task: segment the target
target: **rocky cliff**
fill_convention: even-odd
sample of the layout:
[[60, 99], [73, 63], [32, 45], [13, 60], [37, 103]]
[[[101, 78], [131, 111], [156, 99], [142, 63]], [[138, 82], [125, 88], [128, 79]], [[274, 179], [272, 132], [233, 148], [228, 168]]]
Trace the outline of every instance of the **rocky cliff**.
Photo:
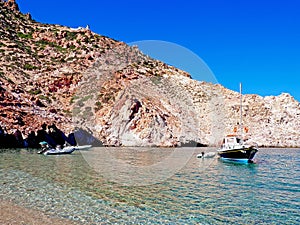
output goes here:
[[25, 15], [18, 11], [18, 7], [14, 0], [5, 1], [0, 0], [0, 37], [0, 102], [1, 106], [0, 111], [1, 123], [9, 129], [23, 127], [34, 129], [40, 126], [44, 121], [50, 123], [55, 122], [59, 124], [64, 124], [67, 129], [71, 128], [72, 97], [77, 85], [81, 78], [84, 71], [95, 62], [96, 57], [117, 45], [122, 45], [123, 43], [115, 41], [109, 38], [92, 33], [89, 29], [81, 28], [76, 29], [55, 25], [42, 24], [32, 20], [30, 14]]
[[[216, 145], [225, 134], [232, 133], [239, 122], [240, 114], [240, 95], [219, 85], [192, 80], [188, 73], [146, 56], [136, 48], [94, 33], [87, 28], [76, 29], [55, 25], [42, 24], [32, 20], [30, 14], [21, 14], [14, 0], [0, 2], [0, 37], [0, 125], [10, 129], [20, 129], [25, 136], [28, 131], [38, 129], [43, 122], [54, 123], [68, 133], [76, 127], [83, 128], [99, 139], [104, 145], [141, 146], [176, 146], [184, 144], [197, 145], [195, 144]], [[262, 146], [300, 146], [300, 104], [288, 94], [281, 94], [280, 96], [263, 98], [257, 95], [243, 95], [243, 122], [246, 138]]]

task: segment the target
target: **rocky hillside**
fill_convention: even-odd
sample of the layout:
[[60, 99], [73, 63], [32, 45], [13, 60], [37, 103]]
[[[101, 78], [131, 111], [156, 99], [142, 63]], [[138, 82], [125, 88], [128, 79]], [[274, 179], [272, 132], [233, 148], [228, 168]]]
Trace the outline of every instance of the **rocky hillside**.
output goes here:
[[[94, 33], [87, 28], [74, 29], [62, 26], [41, 24], [33, 20], [29, 14], [20, 13], [14, 0], [1, 1], [0, 22], [0, 125], [10, 129], [20, 129], [25, 136], [29, 130], [36, 130], [43, 122], [54, 123], [67, 133], [78, 126], [89, 132], [105, 145], [124, 146], [176, 146], [184, 144], [197, 145], [195, 144], [216, 145], [225, 134], [232, 133], [240, 118], [239, 94], [218, 85], [192, 80], [189, 74], [145, 55], [136, 48]], [[261, 146], [300, 146], [300, 104], [287, 94], [274, 97], [262, 97], [255, 95], [243, 95], [243, 121], [247, 138]]]
[[[255, 143], [260, 146], [283, 147], [300, 147], [300, 103], [293, 98], [289, 93], [283, 93], [278, 96], [272, 96], [262, 97], [258, 95], [243, 95], [242, 100], [242, 128], [244, 136], [251, 143]], [[220, 141], [222, 136], [236, 132], [240, 132], [240, 94], [225, 88], [220, 85], [214, 85], [183, 78], [177, 78], [175, 82], [179, 85], [182, 86], [191, 94], [196, 113], [200, 122], [200, 136], [204, 142], [211, 145], [215, 145]]]
[[82, 77], [83, 72], [94, 63], [96, 58], [107, 50], [119, 45], [125, 45], [109, 38], [92, 33], [89, 29], [82, 28], [74, 29], [56, 25], [41, 24], [32, 20], [30, 14], [25, 15], [19, 12], [18, 7], [14, 0], [5, 1], [1, 0], [0, 3], [0, 75], [0, 101], [1, 106], [0, 111], [1, 123], [6, 125], [8, 129], [22, 127], [25, 123], [27, 127], [36, 128], [45, 121], [49, 123], [53, 122], [65, 124], [66, 127], [70, 127], [71, 110], [72, 97], [78, 83]]

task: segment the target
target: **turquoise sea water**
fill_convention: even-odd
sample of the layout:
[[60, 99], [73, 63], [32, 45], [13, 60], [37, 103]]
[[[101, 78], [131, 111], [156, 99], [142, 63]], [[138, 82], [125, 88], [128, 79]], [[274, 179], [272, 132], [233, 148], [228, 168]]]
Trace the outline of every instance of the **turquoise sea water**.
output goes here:
[[[199, 159], [195, 156], [202, 151], [213, 151], [208, 148], [157, 149], [111, 148], [107, 154], [102, 154], [104, 147], [83, 152], [77, 151], [70, 155], [50, 156], [38, 155], [35, 150], [3, 150], [0, 154], [0, 184], [1, 188], [0, 199], [12, 201], [22, 206], [42, 211], [49, 215], [77, 221], [83, 224], [300, 224], [300, 149], [260, 149], [255, 158], [256, 164], [239, 164], [222, 162], [216, 158], [210, 159]], [[115, 161], [107, 160], [108, 153]], [[164, 160], [173, 166], [163, 165]]]

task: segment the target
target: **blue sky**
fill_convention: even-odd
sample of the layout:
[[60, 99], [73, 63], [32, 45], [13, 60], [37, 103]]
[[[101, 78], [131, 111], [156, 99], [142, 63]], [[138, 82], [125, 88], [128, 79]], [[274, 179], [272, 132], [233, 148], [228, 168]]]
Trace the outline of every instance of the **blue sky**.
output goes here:
[[[252, 94], [258, 94], [263, 96], [272, 95], [278, 95], [283, 92], [288, 92], [300, 102], [300, 0], [275, 0], [271, 1], [257, 0], [180, 0], [167, 1], [159, 0], [146, 1], [140, 0], [112, 1], [42, 0], [17, 0], [21, 11], [25, 13], [30, 12], [33, 18], [39, 22], [76, 27], [89, 25], [92, 31], [127, 43], [145, 40], [157, 40], [174, 43], [191, 51], [202, 59], [213, 73], [219, 83], [230, 89], [238, 91], [240, 82], [243, 82], [243, 93]], [[201, 80], [201, 76], [196, 73], [192, 75], [194, 79]]]

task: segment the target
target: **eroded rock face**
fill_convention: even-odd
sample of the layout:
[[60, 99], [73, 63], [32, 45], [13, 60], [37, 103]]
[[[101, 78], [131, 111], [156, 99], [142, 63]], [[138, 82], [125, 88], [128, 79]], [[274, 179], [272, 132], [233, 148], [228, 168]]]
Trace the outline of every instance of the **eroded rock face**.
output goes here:
[[[232, 133], [240, 121], [240, 95], [219, 85], [192, 80], [188, 73], [146, 56], [136, 48], [94, 33], [86, 28], [73, 29], [61, 26], [40, 24], [19, 12], [13, 1], [0, 1], [1, 8], [0, 17], [0, 87], [0, 125], [10, 129], [19, 129], [25, 134], [40, 127], [44, 122], [50, 124], [54, 123], [67, 133], [77, 127], [81, 127], [100, 140], [104, 145], [113, 146], [179, 146], [186, 143], [209, 145], [218, 145], [224, 135]], [[290, 94], [282, 94], [279, 96], [261, 97], [257, 95], [243, 95], [243, 126], [245, 137], [261, 146], [300, 147], [300, 105]]]
[[[6, 1], [1, 0], [0, 3], [0, 64], [1, 106], [0, 110], [1, 122], [0, 126], [5, 126], [7, 130], [20, 129], [23, 133], [27, 133], [26, 129], [35, 130], [39, 128], [45, 122], [50, 124], [55, 123], [61, 128], [63, 128], [67, 131], [71, 131], [74, 128], [71, 120], [72, 102], [72, 97], [84, 71], [94, 63], [97, 56], [116, 45], [123, 44], [110, 39], [96, 34], [87, 29], [83, 28], [74, 29], [56, 25], [47, 25], [36, 22], [32, 20], [29, 14], [25, 15], [18, 11], [18, 7], [15, 1], [10, 0]], [[22, 118], [24, 125], [14, 122], [17, 117]]]
[[4, 6], [14, 11], [19, 11], [19, 8], [15, 0], [2, 0], [0, 1], [4, 2]]
[[191, 138], [199, 140], [197, 136], [198, 125], [195, 121], [197, 120], [192, 110], [184, 110], [188, 107], [193, 107], [187, 92], [172, 82], [172, 78], [168, 77], [178, 76], [190, 79], [190, 76], [185, 72], [150, 58], [142, 54], [138, 49], [127, 46], [119, 46], [98, 58], [98, 63], [85, 74], [75, 95], [78, 100], [75, 104], [74, 109], [74, 117], [77, 121], [77, 125], [84, 125], [103, 141], [104, 145], [147, 146], [176, 146], [183, 142], [189, 141]]
[[[227, 89], [222, 86], [193, 80], [183, 72], [140, 55], [138, 64], [135, 57], [126, 56], [127, 62], [123, 61], [123, 58], [113, 54], [108, 57], [109, 65], [113, 67], [107, 72], [108, 66], [103, 65], [98, 67], [86, 77], [92, 80], [92, 74], [97, 75], [102, 79], [97, 88], [92, 81], [96, 97], [90, 102], [97, 105], [92, 113], [92, 119], [85, 120], [82, 124], [87, 125], [87, 121], [91, 122], [88, 126], [106, 145], [145, 146], [178, 146], [189, 142], [207, 145], [218, 145], [224, 135], [234, 133], [235, 127], [239, 132], [240, 114], [240, 94]], [[243, 95], [243, 132], [246, 139], [261, 146], [299, 146], [299, 134], [295, 131], [299, 130], [299, 118], [300, 112], [299, 103], [287, 93], [276, 97], [267, 97], [263, 98], [257, 95]], [[126, 47], [121, 52], [129, 52], [136, 57], [139, 53]], [[133, 111], [138, 101], [139, 108]], [[87, 95], [86, 92], [81, 98]], [[112, 62], [117, 62], [114, 66]], [[84, 89], [93, 89], [85, 87]]]

